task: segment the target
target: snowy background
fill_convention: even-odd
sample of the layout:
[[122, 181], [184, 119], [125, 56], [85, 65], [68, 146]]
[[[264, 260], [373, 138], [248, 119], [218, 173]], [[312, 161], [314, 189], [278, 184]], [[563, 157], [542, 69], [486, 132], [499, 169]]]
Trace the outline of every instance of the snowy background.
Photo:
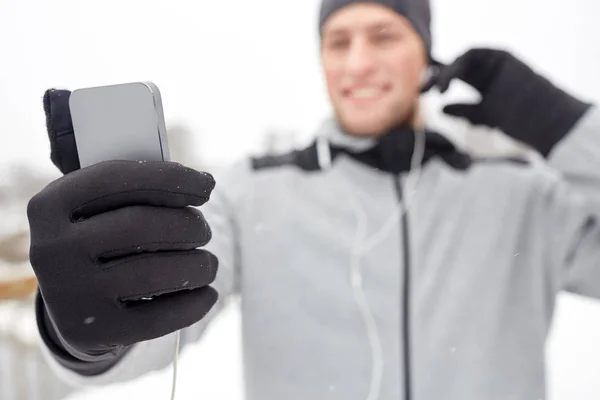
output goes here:
[[[319, 67], [316, 22], [319, 0], [258, 0], [198, 1], [114, 0], [92, 1], [66, 0], [0, 0], [0, 112], [3, 156], [0, 162], [0, 182], [9, 178], [16, 165], [26, 165], [43, 176], [56, 176], [49, 160], [41, 98], [46, 87], [74, 88], [143, 80], [153, 81], [161, 88], [168, 126], [183, 126], [194, 133], [191, 155], [208, 164], [224, 164], [264, 146], [264, 132], [280, 130], [294, 133], [298, 143], [308, 140], [322, 118], [330, 113]], [[434, 56], [447, 62], [471, 46], [501, 46], [509, 49], [560, 85], [585, 99], [600, 101], [600, 25], [597, 20], [600, 9], [598, 0], [509, 0], [497, 1], [467, 0], [433, 0]], [[600, 399], [600, 304], [565, 294], [560, 300], [549, 344], [548, 369], [552, 399]], [[204, 340], [184, 352], [180, 361], [179, 399], [241, 399], [241, 381], [238, 309], [233, 305], [212, 325]], [[68, 400], [99, 399], [168, 399], [171, 371], [165, 370], [124, 385], [98, 389], [73, 396]], [[440, 103], [464, 93], [456, 90], [441, 100], [433, 94], [426, 100], [430, 119], [457, 129], [465, 127], [437, 114]]]

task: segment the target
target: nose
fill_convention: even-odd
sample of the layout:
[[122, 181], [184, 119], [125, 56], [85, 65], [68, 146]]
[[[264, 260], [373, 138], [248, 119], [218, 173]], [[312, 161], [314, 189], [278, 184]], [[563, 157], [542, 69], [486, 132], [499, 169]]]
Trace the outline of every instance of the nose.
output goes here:
[[346, 61], [346, 69], [349, 74], [359, 77], [370, 74], [374, 68], [374, 55], [372, 50], [367, 41], [360, 39], [354, 39], [348, 51]]

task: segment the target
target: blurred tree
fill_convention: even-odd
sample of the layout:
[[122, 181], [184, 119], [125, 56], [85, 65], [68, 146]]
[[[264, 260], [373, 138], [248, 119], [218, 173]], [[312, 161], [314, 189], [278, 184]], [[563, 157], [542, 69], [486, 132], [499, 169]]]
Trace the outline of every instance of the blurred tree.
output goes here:
[[0, 212], [2, 223], [0, 227], [0, 298], [15, 298], [25, 296], [35, 290], [36, 284], [29, 261], [29, 230], [27, 218], [27, 206], [29, 199], [51, 181], [54, 177], [49, 173], [41, 173], [24, 164], [12, 164], [4, 168], [6, 174], [0, 184]]

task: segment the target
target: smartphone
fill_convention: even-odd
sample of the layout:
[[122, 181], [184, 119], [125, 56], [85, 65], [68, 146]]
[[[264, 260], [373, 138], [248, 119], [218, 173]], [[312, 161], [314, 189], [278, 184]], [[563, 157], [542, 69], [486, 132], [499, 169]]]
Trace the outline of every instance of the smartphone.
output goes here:
[[134, 82], [122, 84], [78, 89], [72, 92], [69, 99], [69, 105], [80, 164], [82, 168], [104, 161], [113, 160], [153, 161], [168, 161], [170, 157], [168, 148], [166, 127], [160, 91], [153, 82]]

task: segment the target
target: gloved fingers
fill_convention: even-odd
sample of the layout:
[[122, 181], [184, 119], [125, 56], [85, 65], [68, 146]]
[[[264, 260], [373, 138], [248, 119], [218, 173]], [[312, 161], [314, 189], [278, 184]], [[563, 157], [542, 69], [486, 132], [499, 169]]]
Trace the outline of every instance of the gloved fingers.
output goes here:
[[215, 289], [209, 286], [196, 289], [176, 292], [158, 297], [151, 300], [140, 300], [136, 302], [129, 302], [118, 306], [107, 298], [105, 303], [90, 303], [77, 297], [72, 300], [73, 308], [70, 318], [64, 318], [56, 319], [56, 327], [68, 343], [82, 349], [95, 348], [99, 345], [112, 346], [118, 345], [127, 346], [137, 343], [161, 337], [176, 331], [190, 326], [202, 319], [214, 305], [217, 301], [218, 295]]
[[181, 291], [188, 291], [206, 286], [212, 283], [215, 279], [218, 267], [218, 260], [215, 255], [205, 250], [198, 249], [183, 251], [169, 251], [143, 254], [121, 259], [99, 266], [100, 271], [98, 273], [99, 285], [106, 285], [105, 293], [116, 301], [119, 306], [131, 306], [145, 298], [154, 298], [158, 301], [161, 296]]
[[204, 318], [218, 300], [218, 293], [214, 288], [208, 286], [198, 289], [178, 292], [146, 301], [139, 301], [125, 309], [125, 324], [123, 331], [118, 339], [120, 344], [128, 345], [161, 337], [190, 326]]
[[51, 155], [51, 159], [54, 164], [64, 175], [80, 168], [69, 105], [69, 100], [71, 92], [68, 90], [48, 89], [44, 94], [43, 99], [43, 105], [46, 121], [46, 128], [50, 143]]
[[72, 225], [74, 237], [79, 237], [80, 245], [86, 248], [93, 262], [106, 263], [117, 261], [121, 258], [140, 254], [160, 251], [189, 250], [206, 245], [211, 240], [211, 231], [201, 212], [194, 207], [174, 208], [143, 206], [132, 206], [122, 208], [104, 213]]
[[484, 94], [493, 82], [503, 64], [507, 59], [507, 52], [500, 50], [481, 48], [475, 48], [469, 50], [458, 58], [454, 63], [455, 64], [454, 77], [463, 81], [475, 88], [481, 93]]
[[81, 180], [71, 185], [75, 190], [71, 190], [73, 207], [70, 211], [73, 219], [85, 218], [118, 208], [135, 205], [145, 205], [171, 207], [200, 206], [208, 200], [215, 185], [214, 179], [209, 173], [200, 172], [177, 163], [161, 161], [153, 162], [121, 161], [110, 161], [101, 163], [85, 168], [85, 173], [72, 178]]
[[485, 123], [481, 110], [481, 104], [449, 104], [443, 108], [443, 113], [453, 116], [467, 119], [471, 123], [475, 125], [481, 125]]
[[30, 200], [28, 208], [30, 220], [38, 221], [52, 217], [56, 219], [56, 213], [64, 215], [64, 219], [76, 220], [88, 218], [112, 210], [128, 206], [141, 205], [171, 207], [199, 206], [208, 201], [215, 184], [214, 178], [208, 173], [200, 172], [177, 163], [161, 161], [151, 162], [121, 161], [106, 161], [75, 171], [51, 183]]

